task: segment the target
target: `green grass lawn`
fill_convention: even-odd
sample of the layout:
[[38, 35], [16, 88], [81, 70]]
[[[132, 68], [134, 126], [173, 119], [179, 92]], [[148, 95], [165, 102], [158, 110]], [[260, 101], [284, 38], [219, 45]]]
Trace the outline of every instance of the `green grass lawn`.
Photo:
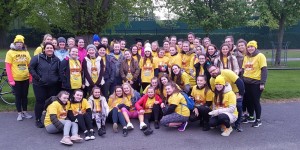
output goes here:
[[[268, 77], [265, 91], [263, 92], [262, 97], [264, 99], [270, 99], [276, 101], [276, 100], [285, 99], [289, 99], [296, 98], [300, 99], [300, 91], [299, 93], [300, 85], [300, 78], [298, 77], [300, 73], [300, 70], [269, 70], [268, 73]], [[28, 108], [29, 110], [33, 110], [34, 106], [34, 102], [35, 100], [31, 84], [30, 87], [28, 97], [29, 101]], [[15, 106], [8, 105], [1, 101], [0, 102], [0, 111], [13, 111], [15, 110]], [[287, 67], [298, 68], [300, 68], [300, 61], [289, 61]], [[6, 51], [1, 51], [0, 49], [0, 59], [4, 59]], [[0, 64], [0, 68], [3, 68], [4, 64], [2, 61]], [[33, 52], [31, 49], [31, 54], [33, 54]], [[300, 55], [300, 50], [299, 53]]]
[[[300, 50], [298, 49], [290, 49], [292, 50], [288, 50], [287, 53], [287, 57], [290, 58], [300, 58]], [[272, 50], [259, 50], [268, 58], [272, 58]], [[283, 54], [284, 54], [282, 50], [282, 56], [283, 58]]]

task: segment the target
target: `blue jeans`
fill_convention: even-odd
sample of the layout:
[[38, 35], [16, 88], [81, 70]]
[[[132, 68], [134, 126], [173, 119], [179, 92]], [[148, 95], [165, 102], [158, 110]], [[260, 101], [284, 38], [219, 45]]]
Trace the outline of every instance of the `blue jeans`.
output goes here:
[[238, 117], [235, 123], [235, 126], [239, 126], [241, 124], [241, 120], [243, 113], [243, 98], [238, 98], [237, 101], [236, 105], [238, 113]]

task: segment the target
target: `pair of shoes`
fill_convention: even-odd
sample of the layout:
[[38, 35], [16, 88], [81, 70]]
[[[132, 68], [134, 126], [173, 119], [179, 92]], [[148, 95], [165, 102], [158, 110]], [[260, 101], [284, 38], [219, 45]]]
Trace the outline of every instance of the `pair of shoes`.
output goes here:
[[65, 136], [61, 139], [60, 143], [67, 145], [70, 145], [68, 146], [73, 145], [73, 143], [70, 138], [69, 136]]
[[71, 136], [70, 140], [76, 142], [82, 142], [83, 140], [78, 134], [76, 135]]
[[26, 112], [22, 112], [22, 117], [27, 119], [31, 119], [32, 118], [32, 114], [31, 116], [30, 114]]
[[18, 113], [17, 120], [18, 121], [22, 121], [23, 120], [22, 117], [22, 113]]
[[44, 128], [44, 124], [40, 121], [42, 120], [36, 120], [36, 126], [39, 128]]
[[134, 129], [134, 127], [132, 123], [130, 121], [127, 125], [127, 129], [130, 130]]
[[117, 123], [113, 123], [113, 130], [116, 134], [118, 131], [118, 127]]
[[95, 134], [94, 130], [91, 129], [89, 132], [90, 139], [93, 140], [95, 139]]
[[205, 123], [204, 121], [202, 131], [209, 131], [210, 129], [209, 125], [206, 121]]
[[243, 119], [242, 122], [243, 123], [255, 122], [255, 120], [253, 116], [249, 116], [249, 117]]
[[222, 133], [221, 135], [224, 136], [229, 136], [232, 131], [233, 131], [232, 127], [230, 126], [229, 128], [225, 128], [225, 129]]
[[84, 132], [85, 136], [84, 140], [87, 141], [91, 139], [89, 131], [85, 130], [87, 131]]
[[103, 126], [99, 129], [98, 130], [98, 135], [101, 136], [105, 134], [106, 134], [106, 130], [105, 126]]
[[147, 136], [153, 133], [153, 130], [151, 128], [148, 128], [142, 132]]
[[159, 129], [160, 128], [159, 123], [158, 121], [155, 121], [154, 124], [155, 129]]
[[141, 122], [140, 125], [140, 130], [146, 130], [147, 129], [147, 125], [143, 122]]
[[182, 132], [183, 130], [184, 132], [188, 123], [187, 121], [183, 123], [182, 124], [178, 129], [178, 131], [181, 131]]
[[128, 134], [128, 130], [126, 126], [124, 127], [123, 128], [123, 135], [125, 138]]
[[238, 132], [243, 132], [243, 130], [241, 126], [239, 125], [235, 125], [234, 129]]
[[262, 123], [260, 119], [257, 119], [252, 125], [252, 127], [258, 127], [262, 125]]

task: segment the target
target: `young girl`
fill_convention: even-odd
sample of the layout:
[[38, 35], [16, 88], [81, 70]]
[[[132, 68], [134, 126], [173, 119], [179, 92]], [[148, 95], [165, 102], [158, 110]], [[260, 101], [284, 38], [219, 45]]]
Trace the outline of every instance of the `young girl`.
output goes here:
[[166, 55], [165, 57], [165, 50], [161, 49], [159, 49], [158, 52], [158, 57], [155, 57], [154, 60], [155, 69], [154, 70], [155, 73], [154, 74], [155, 77], [159, 77], [164, 73], [168, 73], [168, 69], [169, 59]]
[[[184, 41], [183, 43], [182, 52], [182, 69], [187, 73], [191, 75], [192, 71], [189, 69], [193, 69], [192, 65], [190, 68], [190, 62], [193, 61], [194, 61], [195, 55], [195, 54], [190, 52], [189, 45], [190, 45], [188, 41]], [[178, 59], [177, 61], [179, 61]]]
[[128, 134], [128, 132], [125, 120], [123, 115], [121, 111], [122, 108], [124, 107], [128, 109], [129, 109], [131, 102], [124, 96], [123, 91], [121, 86], [116, 86], [115, 89], [114, 93], [110, 96], [108, 103], [109, 109], [110, 110], [108, 119], [109, 118], [113, 123], [113, 130], [115, 133], [118, 132], [118, 124], [117, 124], [119, 121], [123, 128], [123, 135], [125, 138]]
[[227, 44], [225, 43], [221, 45], [221, 49], [220, 56], [215, 59], [214, 61], [214, 65], [218, 67], [222, 70], [223, 69], [229, 69], [233, 71], [238, 75], [239, 73], [239, 66], [237, 60], [235, 56], [231, 55], [230, 48], [231, 47]]
[[197, 77], [197, 85], [195, 85], [192, 89], [191, 95], [193, 98], [195, 102], [195, 107], [193, 111], [192, 113], [191, 111], [190, 121], [194, 122], [192, 121], [200, 120], [200, 125], [204, 126], [203, 127], [203, 131], [208, 131], [210, 128], [208, 124], [209, 120], [209, 116], [208, 114], [211, 110], [210, 108], [212, 104], [213, 97], [213, 93], [210, 89], [207, 84], [207, 80], [205, 76], [203, 75], [201, 75]]
[[159, 50], [159, 46], [158, 41], [155, 41], [151, 43], [152, 54], [154, 58], [158, 56]]
[[152, 121], [153, 119], [154, 123], [155, 129], [159, 129], [159, 123], [161, 112], [160, 104], [162, 103], [162, 99], [158, 96], [160, 95], [155, 94], [155, 88], [151, 87], [149, 87], [147, 91], [147, 94], [142, 97], [139, 101], [135, 103], [135, 108], [137, 109], [139, 116], [138, 116], [140, 123], [140, 129], [142, 129], [145, 135], [149, 135], [153, 133], [153, 131], [150, 126], [150, 121]]
[[153, 87], [155, 90], [155, 94], [161, 95], [160, 94], [160, 92], [158, 84], [158, 78], [157, 77], [153, 77], [151, 80], [151, 81], [150, 85], [147, 86], [143, 92], [143, 94], [147, 94], [147, 91], [149, 87]]
[[153, 79], [154, 75], [154, 72], [153, 57], [151, 53], [152, 53], [151, 47], [145, 47], [144, 52], [145, 50], [145, 57], [139, 62], [139, 66], [141, 69], [141, 83], [142, 89], [145, 89], [148, 84], [150, 83], [152, 77]]
[[84, 132], [85, 136], [85, 140], [93, 140], [95, 139], [93, 127], [92, 122], [92, 114], [90, 105], [87, 100], [88, 99], [83, 98], [83, 91], [78, 89], [74, 91], [73, 97], [70, 102], [67, 106], [68, 112], [68, 118], [73, 122], [77, 122], [77, 123], [82, 131]]
[[[78, 125], [74, 122], [69, 121], [71, 120], [65, 120], [67, 116], [67, 112], [66, 107], [69, 97], [69, 93], [66, 91], [61, 91], [57, 96], [58, 99], [52, 102], [46, 109], [46, 114], [44, 122], [45, 127], [47, 132], [51, 134], [61, 132], [63, 132], [63, 137], [61, 141], [60, 142], [67, 145], [71, 145], [74, 143], [71, 141], [78, 142], [79, 142], [83, 140], [78, 134]], [[71, 130], [71, 138], [69, 135]]]
[[223, 76], [220, 75], [216, 77], [215, 82], [215, 92], [213, 104], [213, 110], [208, 114], [212, 116], [209, 121], [210, 128], [211, 127], [215, 127], [221, 125], [221, 130], [223, 131], [221, 135], [224, 136], [229, 136], [233, 129], [232, 128], [230, 124], [235, 122], [237, 118], [238, 113], [236, 107], [236, 96], [234, 92], [232, 90], [230, 84], [226, 84]]
[[69, 52], [66, 48], [66, 39], [63, 37], [59, 37], [58, 40], [58, 47], [55, 51], [54, 53], [56, 57], [58, 57], [60, 60], [61, 61], [65, 59], [65, 58], [69, 56]]
[[194, 79], [189, 75], [185, 72], [180, 70], [182, 69], [177, 65], [173, 65], [172, 68], [171, 78], [172, 80], [173, 81], [182, 89], [187, 93], [189, 93], [191, 89], [191, 86], [195, 85], [195, 79]]
[[87, 47], [88, 54], [84, 59], [82, 64], [82, 68], [84, 75], [84, 79], [83, 81], [85, 86], [84, 91], [84, 97], [86, 97], [91, 91], [94, 86], [96, 86], [101, 87], [105, 82], [103, 77], [104, 75], [104, 64], [103, 59], [99, 56], [96, 55], [97, 51], [97, 49], [93, 44], [89, 44]]
[[170, 57], [171, 56], [170, 49], [170, 44], [168, 40], [164, 40], [163, 43], [163, 48], [165, 52], [165, 56]]
[[91, 107], [92, 113], [92, 119], [95, 120], [98, 130], [98, 135], [101, 136], [105, 134], [106, 134], [106, 129], [105, 124], [107, 116], [108, 118], [109, 108], [106, 99], [103, 95], [102, 97], [101, 91], [99, 87], [94, 87], [92, 90], [91, 94], [92, 94], [88, 99], [88, 101]]
[[170, 49], [170, 54], [171, 56], [169, 58], [169, 65], [168, 63], [169, 70], [169, 74], [171, 74], [171, 67], [176, 64], [177, 65], [181, 67], [182, 65], [182, 54], [177, 52], [177, 50], [175, 46], [171, 46]]
[[48, 43], [52, 43], [52, 38], [53, 40], [52, 35], [48, 34], [45, 34], [43, 38], [43, 40], [42, 44], [38, 47], [37, 48], [34, 52], [34, 56], [39, 54], [43, 52], [44, 46], [44, 44]]
[[31, 58], [29, 53], [26, 48], [24, 44], [24, 37], [21, 35], [17, 35], [14, 40], [14, 49], [10, 49], [6, 54], [5, 63], [7, 75], [9, 83], [12, 87], [13, 88], [16, 101], [16, 106], [18, 113], [17, 120], [22, 122], [22, 118], [26, 118], [29, 119], [33, 117], [31, 115], [27, 113], [28, 95], [29, 83], [31, 83], [32, 79], [29, 73], [29, 65]]
[[[196, 73], [195, 71], [195, 74], [197, 78], [200, 75], [204, 75], [206, 77], [207, 81], [210, 81], [211, 76], [209, 72], [208, 73], [208, 68], [211, 64], [209, 60], [205, 58], [207, 57], [203, 54], [200, 54], [198, 58], [198, 63], [197, 63], [194, 65]], [[210, 82], [207, 82], [207, 84], [210, 88]]]
[[87, 53], [86, 49], [84, 48], [85, 46], [85, 42], [83, 38], [79, 38], [77, 39], [78, 53], [78, 58], [79, 56], [78, 60], [82, 63], [84, 58], [86, 57]]
[[123, 83], [127, 82], [136, 90], [140, 90], [138, 89], [139, 85], [138, 81], [140, 73], [140, 70], [138, 62], [134, 59], [133, 59], [131, 51], [127, 50], [124, 53], [124, 55], [125, 59], [121, 62], [120, 71], [120, 75], [123, 80]]
[[170, 127], [178, 127], [179, 132], [180, 131], [184, 131], [186, 127], [188, 122], [187, 122], [190, 115], [190, 112], [187, 106], [186, 105], [187, 103], [184, 97], [179, 91], [179, 90], [176, 85], [176, 84], [171, 82], [166, 85], [166, 91], [168, 96], [167, 103], [167, 104], [162, 103], [161, 106], [161, 107], [164, 111], [163, 115], [164, 115], [160, 121], [163, 126]]
[[82, 76], [82, 67], [81, 63], [78, 59], [78, 50], [76, 47], [72, 47], [70, 51], [70, 58], [66, 59], [65, 59], [61, 62], [60, 69], [60, 77], [62, 81], [62, 88], [70, 92], [71, 95], [75, 89], [79, 89], [83, 87]]
[[209, 46], [208, 44], [206, 56], [210, 62], [212, 64], [213, 64], [215, 59], [219, 56], [219, 53], [216, 46], [212, 44], [210, 44]]
[[138, 118], [138, 113], [134, 106], [135, 106], [135, 103], [141, 98], [140, 93], [133, 89], [129, 83], [123, 83], [122, 87], [124, 94], [124, 95], [131, 103], [129, 109], [127, 107], [123, 107], [121, 110], [125, 119], [127, 123], [127, 129], [133, 129], [134, 127], [130, 120], [130, 119], [134, 119]]

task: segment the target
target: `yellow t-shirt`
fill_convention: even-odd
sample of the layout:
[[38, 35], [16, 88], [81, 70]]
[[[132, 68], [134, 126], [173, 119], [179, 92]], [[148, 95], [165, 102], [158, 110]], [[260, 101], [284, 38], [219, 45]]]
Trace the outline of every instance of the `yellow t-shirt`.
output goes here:
[[96, 64], [96, 59], [94, 58], [95, 59], [91, 59], [91, 66], [92, 64], [91, 69], [91, 77], [93, 82], [96, 83], [98, 79], [98, 72]]
[[[181, 77], [181, 82], [179, 86], [183, 89], [184, 89], [184, 86], [188, 84], [191, 86], [194, 86], [196, 84], [195, 79], [191, 78], [193, 77], [191, 76], [185, 72], [182, 72]], [[174, 82], [176, 82], [177, 78], [175, 75]]]
[[196, 70], [194, 66], [195, 64], [199, 62], [199, 60], [196, 55], [197, 54], [194, 54], [194, 58], [191, 59], [189, 66], [190, 66], [190, 70], [193, 70], [194, 72], [193, 76], [197, 75], [196, 74]]
[[47, 108], [46, 113], [46, 114], [44, 122], [44, 125], [47, 126], [53, 123], [51, 122], [50, 118], [50, 115], [53, 114], [57, 115], [57, 119], [61, 120], [65, 120], [65, 119], [67, 116], [67, 110], [57, 101], [52, 102]]
[[[187, 103], [183, 95], [179, 93], [174, 93], [169, 97], [168, 102], [170, 105], [173, 104], [178, 106], [175, 109], [175, 113], [176, 113], [183, 116], [188, 117], [190, 116], [190, 111], [187, 106], [184, 106], [188, 104]], [[183, 104], [185, 105], [182, 105]]]
[[185, 71], [185, 72], [190, 73], [190, 69], [194, 67], [192, 67], [190, 66], [190, 62], [192, 62], [194, 60], [195, 56], [194, 52], [193, 54], [187, 55], [189, 54], [182, 54], [182, 69], [186, 70]]
[[29, 79], [29, 75], [28, 64], [29, 64], [31, 59], [30, 55], [28, 51], [20, 50], [21, 51], [13, 50], [9, 50], [6, 54], [5, 62], [11, 64], [12, 67], [11, 67], [13, 79], [16, 81], [23, 81]]
[[131, 57], [138, 62], [139, 62], [138, 59], [137, 55], [135, 55]]
[[158, 57], [158, 52], [157, 51], [153, 51], [152, 49], [152, 56], [154, 57]]
[[106, 49], [106, 53], [107, 55], [110, 54], [110, 51], [107, 47]]
[[169, 67], [171, 67], [176, 64], [180, 67], [182, 67], [182, 56], [179, 52], [177, 55], [171, 56], [169, 58]]
[[267, 63], [266, 58], [263, 53], [260, 53], [253, 57], [245, 56], [244, 59], [242, 68], [244, 68], [244, 75], [242, 76], [249, 78], [259, 80], [261, 80], [261, 68], [266, 67], [267, 67]]
[[[221, 74], [224, 78], [226, 83], [229, 83], [231, 85], [233, 92], [238, 93], [236, 92], [240, 92], [239, 91], [235, 83], [235, 82], [239, 77], [232, 71], [227, 69], [223, 69], [222, 71], [221, 69], [221, 73], [220, 76]], [[215, 89], [215, 78], [212, 77], [210, 80], [211, 87], [214, 92]]]
[[97, 112], [101, 112], [101, 108], [102, 110], [101, 105], [101, 101], [98, 97], [98, 99], [94, 99], [93, 102], [92, 106], [90, 106], [94, 108], [92, 108], [93, 110], [93, 111]]
[[152, 78], [154, 77], [154, 65], [152, 64], [150, 59], [149, 58], [147, 59], [145, 64], [143, 64], [144, 62], [144, 60], [142, 60], [139, 62], [139, 66], [141, 69], [141, 81], [146, 83], [150, 83]]
[[71, 59], [69, 60], [70, 76], [70, 81], [71, 89], [77, 89], [81, 88], [82, 84], [82, 80], [81, 71], [82, 70], [80, 61], [79, 60], [75, 60]]
[[42, 53], [43, 49], [42, 45], [41, 47], [40, 45], [39, 48], [38, 46], [34, 52], [34, 56], [39, 54]]
[[120, 104], [124, 104], [129, 107], [131, 106], [131, 101], [127, 99], [129, 98], [123, 97], [125, 98], [117, 98], [114, 100], [110, 97], [108, 102], [109, 110], [110, 111], [115, 107], [116, 107]]
[[195, 85], [192, 89], [191, 96], [194, 98], [195, 102], [195, 106], [199, 105], [203, 105], [207, 102], [209, 101], [213, 101], [214, 94], [209, 88], [205, 94], [205, 88], [201, 89], [197, 89], [197, 85]]
[[176, 46], [177, 52], [180, 53], [182, 52], [182, 50], [177, 44]]
[[[222, 105], [216, 104], [214, 104], [215, 109], [218, 109], [222, 107], [223, 108], [228, 108], [230, 104], [231, 105], [237, 106], [236, 105], [236, 96], [234, 92], [232, 91], [228, 92], [223, 95], [223, 98]], [[237, 117], [238, 115], [237, 108], [236, 108], [233, 114]]]
[[228, 66], [227, 62], [228, 64], [228, 58], [226, 56], [222, 56], [224, 57], [222, 58], [223, 60], [224, 65], [223, 63], [223, 65], [224, 69], [228, 69], [227, 65]]
[[165, 51], [165, 56], [169, 58], [171, 57], [171, 55], [169, 51]]
[[153, 106], [155, 101], [155, 100], [154, 96], [153, 98], [149, 98], [149, 96], [145, 105], [145, 113], [151, 113], [152, 111]]
[[81, 102], [75, 103], [70, 103], [69, 101], [66, 108], [69, 110], [73, 110], [72, 111], [74, 115], [75, 116], [79, 114], [81, 112], [83, 114], [85, 113], [87, 109], [91, 108], [90, 104], [88, 103], [87, 99], [83, 98]]

